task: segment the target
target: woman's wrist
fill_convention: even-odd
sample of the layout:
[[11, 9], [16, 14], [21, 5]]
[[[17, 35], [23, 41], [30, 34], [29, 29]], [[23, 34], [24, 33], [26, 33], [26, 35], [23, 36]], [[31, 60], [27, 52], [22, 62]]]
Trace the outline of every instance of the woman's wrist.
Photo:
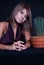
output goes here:
[[31, 47], [30, 40], [26, 41], [25, 45], [27, 48]]
[[16, 50], [15, 47], [16, 42], [14, 41], [12, 45], [7, 46], [7, 49], [10, 50]]
[[6, 46], [5, 47], [6, 50], [11, 50], [11, 45], [8, 45]]

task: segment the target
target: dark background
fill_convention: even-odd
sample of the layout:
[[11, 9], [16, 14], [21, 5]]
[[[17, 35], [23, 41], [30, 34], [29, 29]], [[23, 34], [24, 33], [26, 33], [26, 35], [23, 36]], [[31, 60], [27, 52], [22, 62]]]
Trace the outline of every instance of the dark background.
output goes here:
[[[38, 65], [38, 63], [43, 65], [44, 62], [44, 49], [35, 49], [35, 48], [30, 48], [28, 51], [22, 51], [22, 52], [6, 51], [6, 50], [5, 51], [0, 51], [0, 60], [4, 60], [5, 63], [5, 60], [7, 60], [9, 58], [9, 61], [11, 63], [11, 61], [20, 63], [19, 62], [22, 62], [26, 64], [27, 63], [28, 64], [29, 63], [29, 64], [32, 64], [32, 63], [36, 65], [37, 64]], [[32, 20], [34, 20], [34, 18], [38, 17], [38, 16], [44, 17], [44, 1], [43, 0], [0, 0], [0, 21], [2, 21], [8, 18], [9, 15], [10, 15], [15, 5], [16, 6], [18, 3], [20, 3], [20, 2], [25, 2], [28, 3], [30, 6], [32, 11]], [[3, 59], [1, 59], [1, 58], [3, 58]], [[13, 59], [15, 60], [13, 61]], [[5, 58], [5, 57], [7, 57]], [[4, 60], [4, 59], [6, 59]], [[1, 56], [2, 56], [2, 57]], [[8, 61], [7, 61], [8, 62]], [[2, 62], [3, 63], [3, 62]], [[35, 63], [36, 62], [36, 63]], [[15, 63], [14, 63], [15, 64]], [[21, 63], [22, 64], [22, 63]]]
[[25, 2], [29, 4], [31, 8], [32, 12], [32, 17], [33, 19], [38, 16], [40, 16], [44, 17], [44, 1], [42, 0], [0, 0], [0, 20], [4, 20], [9, 16], [12, 11], [14, 7], [15, 6], [19, 3], [21, 2]]

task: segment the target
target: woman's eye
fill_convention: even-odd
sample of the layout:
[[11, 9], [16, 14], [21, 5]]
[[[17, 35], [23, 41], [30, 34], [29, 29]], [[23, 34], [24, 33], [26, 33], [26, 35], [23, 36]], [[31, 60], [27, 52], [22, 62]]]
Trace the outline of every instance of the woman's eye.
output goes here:
[[25, 14], [22, 12], [21, 10], [21, 14]]

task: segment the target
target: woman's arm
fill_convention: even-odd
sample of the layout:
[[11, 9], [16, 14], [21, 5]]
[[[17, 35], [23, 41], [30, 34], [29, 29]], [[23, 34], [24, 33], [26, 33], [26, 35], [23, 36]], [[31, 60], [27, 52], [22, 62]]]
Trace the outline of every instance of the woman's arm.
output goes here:
[[25, 45], [27, 49], [28, 48], [31, 46], [30, 42], [30, 38], [31, 34], [27, 31], [24, 31], [23, 33], [25, 37], [26, 41]]
[[[3, 36], [4, 31], [6, 31], [5, 27], [6, 28], [7, 27], [7, 23], [5, 22], [0, 22], [0, 40]], [[0, 45], [0, 49], [9, 49], [9, 46], [7, 45], [3, 45], [1, 42]]]
[[2, 50], [7, 49], [5, 50], [10, 50], [10, 46], [8, 45], [3, 45], [1, 42], [0, 44], [0, 49]]
[[1, 43], [0, 44], [0, 49], [2, 50], [6, 49], [4, 50], [14, 50], [21, 51], [21, 47], [24, 47], [24, 45], [20, 44], [25, 42], [21, 41], [18, 41], [16, 42], [15, 42], [11, 45], [5, 45]]

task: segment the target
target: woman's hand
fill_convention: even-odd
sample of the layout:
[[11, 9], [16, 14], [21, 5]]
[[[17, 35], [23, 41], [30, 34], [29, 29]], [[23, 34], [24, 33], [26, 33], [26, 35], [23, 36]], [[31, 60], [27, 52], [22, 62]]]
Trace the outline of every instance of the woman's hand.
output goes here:
[[25, 42], [21, 41], [16, 41], [18, 42], [14, 42], [10, 47], [10, 51], [11, 50], [21, 51], [26, 49], [26, 46], [22, 44]]
[[21, 51], [26, 49], [25, 45], [21, 43], [25, 43], [21, 41], [18, 41], [15, 45], [17, 51]]

